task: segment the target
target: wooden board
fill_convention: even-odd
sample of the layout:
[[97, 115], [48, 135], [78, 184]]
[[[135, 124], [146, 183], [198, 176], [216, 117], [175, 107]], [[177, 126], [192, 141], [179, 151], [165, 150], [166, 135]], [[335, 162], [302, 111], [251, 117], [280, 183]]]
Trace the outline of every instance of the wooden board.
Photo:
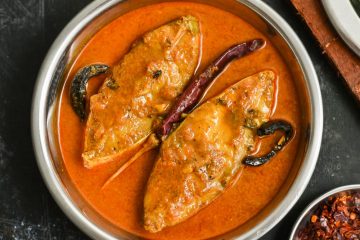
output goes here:
[[319, 42], [321, 47], [337, 68], [340, 73], [343, 77], [346, 83], [357, 99], [360, 101], [360, 58], [347, 47], [335, 30], [328, 19], [320, 0], [291, 0], [292, 3], [299, 12]]

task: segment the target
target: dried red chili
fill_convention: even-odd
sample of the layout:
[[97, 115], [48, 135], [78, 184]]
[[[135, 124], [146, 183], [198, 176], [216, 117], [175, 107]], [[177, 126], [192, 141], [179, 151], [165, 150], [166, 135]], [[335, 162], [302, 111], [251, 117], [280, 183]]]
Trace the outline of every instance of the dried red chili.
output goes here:
[[197, 104], [200, 99], [201, 95], [205, 92], [207, 88], [215, 79], [226, 67], [233, 60], [241, 58], [260, 49], [265, 45], [265, 41], [261, 39], [255, 39], [248, 41], [232, 46], [213, 62], [196, 78], [192, 80], [178, 99], [171, 109], [162, 123], [158, 130], [158, 137], [166, 137], [170, 132], [174, 123], [180, 121], [182, 113], [187, 113]]
[[356, 193], [351, 195], [345, 195], [337, 197], [330, 197], [322, 204], [319, 207], [310, 218], [310, 219], [304, 228], [299, 231], [298, 236], [298, 240], [325, 240], [329, 239], [336, 240], [360, 240], [360, 193]]

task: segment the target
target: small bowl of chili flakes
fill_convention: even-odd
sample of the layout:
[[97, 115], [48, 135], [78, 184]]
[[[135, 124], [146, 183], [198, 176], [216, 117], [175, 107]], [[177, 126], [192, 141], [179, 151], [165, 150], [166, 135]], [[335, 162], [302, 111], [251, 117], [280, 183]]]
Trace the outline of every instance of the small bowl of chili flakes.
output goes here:
[[349, 185], [337, 188], [326, 193], [316, 199], [303, 211], [293, 228], [290, 238], [290, 240], [325, 240], [329, 239], [334, 240], [360, 240], [360, 184], [355, 185]]

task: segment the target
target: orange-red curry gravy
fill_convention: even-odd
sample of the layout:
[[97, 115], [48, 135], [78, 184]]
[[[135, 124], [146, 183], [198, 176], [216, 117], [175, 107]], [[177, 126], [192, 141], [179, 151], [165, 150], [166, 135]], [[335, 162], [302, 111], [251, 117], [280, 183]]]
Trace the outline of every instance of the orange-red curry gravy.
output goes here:
[[[216, 81], [207, 94], [208, 97], [216, 95], [230, 85], [261, 70], [272, 69], [278, 74], [278, 91], [277, 106], [272, 117], [287, 120], [295, 127], [296, 135], [292, 141], [273, 159], [269, 163], [257, 168], [246, 167], [236, 184], [226, 190], [224, 194], [194, 216], [184, 222], [173, 227], [167, 228], [156, 234], [152, 234], [144, 230], [142, 224], [144, 189], [158, 151], [150, 152], [134, 163], [105, 189], [101, 190], [103, 184], [127, 158], [117, 159], [111, 163], [102, 165], [91, 170], [84, 168], [81, 156], [83, 147], [85, 123], [81, 122], [70, 105], [69, 92], [70, 83], [75, 74], [81, 67], [94, 63], [102, 63], [114, 66], [128, 50], [133, 42], [143, 34], [178, 17], [191, 14], [199, 19], [203, 36], [201, 62], [199, 72], [231, 45], [255, 38], [267, 39], [263, 34], [238, 17], [225, 11], [205, 5], [193, 3], [178, 2], [157, 4], [135, 10], [118, 18], [100, 30], [87, 44], [77, 57], [68, 74], [61, 98], [58, 123], [61, 151], [65, 166], [74, 184], [86, 200], [104, 217], [120, 228], [145, 238], [180, 239], [201, 239], [215, 236], [233, 229], [244, 223], [257, 214], [277, 193], [287, 176], [298, 151], [301, 129], [300, 106], [298, 97], [292, 77], [285, 63], [277, 51], [268, 40], [265, 48], [240, 60], [234, 61]], [[94, 94], [105, 77], [99, 77], [90, 80], [88, 92]]]

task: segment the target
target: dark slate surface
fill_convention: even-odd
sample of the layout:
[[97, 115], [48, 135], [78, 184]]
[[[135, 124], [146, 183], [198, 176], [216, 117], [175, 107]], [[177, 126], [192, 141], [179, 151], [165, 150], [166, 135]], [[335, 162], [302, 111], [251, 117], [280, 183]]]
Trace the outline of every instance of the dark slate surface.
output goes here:
[[[89, 239], [69, 221], [57, 206], [45, 186], [38, 171], [33, 153], [30, 132], [30, 116], [32, 92], [38, 70], [47, 50], [57, 35], [69, 20], [91, 0], [0, 0], [0, 7], [0, 240], [15, 239]], [[322, 193], [336, 187], [347, 184], [360, 183], [360, 142], [358, 138], [360, 134], [360, 113], [358, 105], [349, 94], [341, 79], [321, 51], [305, 25], [287, 0], [264, 0], [286, 19], [299, 35], [313, 60], [320, 82], [324, 104], [324, 127], [323, 142], [319, 160], [314, 174], [305, 192], [292, 210], [274, 229], [264, 236], [261, 240], [280, 239], [287, 238], [297, 217], [308, 203]]]

